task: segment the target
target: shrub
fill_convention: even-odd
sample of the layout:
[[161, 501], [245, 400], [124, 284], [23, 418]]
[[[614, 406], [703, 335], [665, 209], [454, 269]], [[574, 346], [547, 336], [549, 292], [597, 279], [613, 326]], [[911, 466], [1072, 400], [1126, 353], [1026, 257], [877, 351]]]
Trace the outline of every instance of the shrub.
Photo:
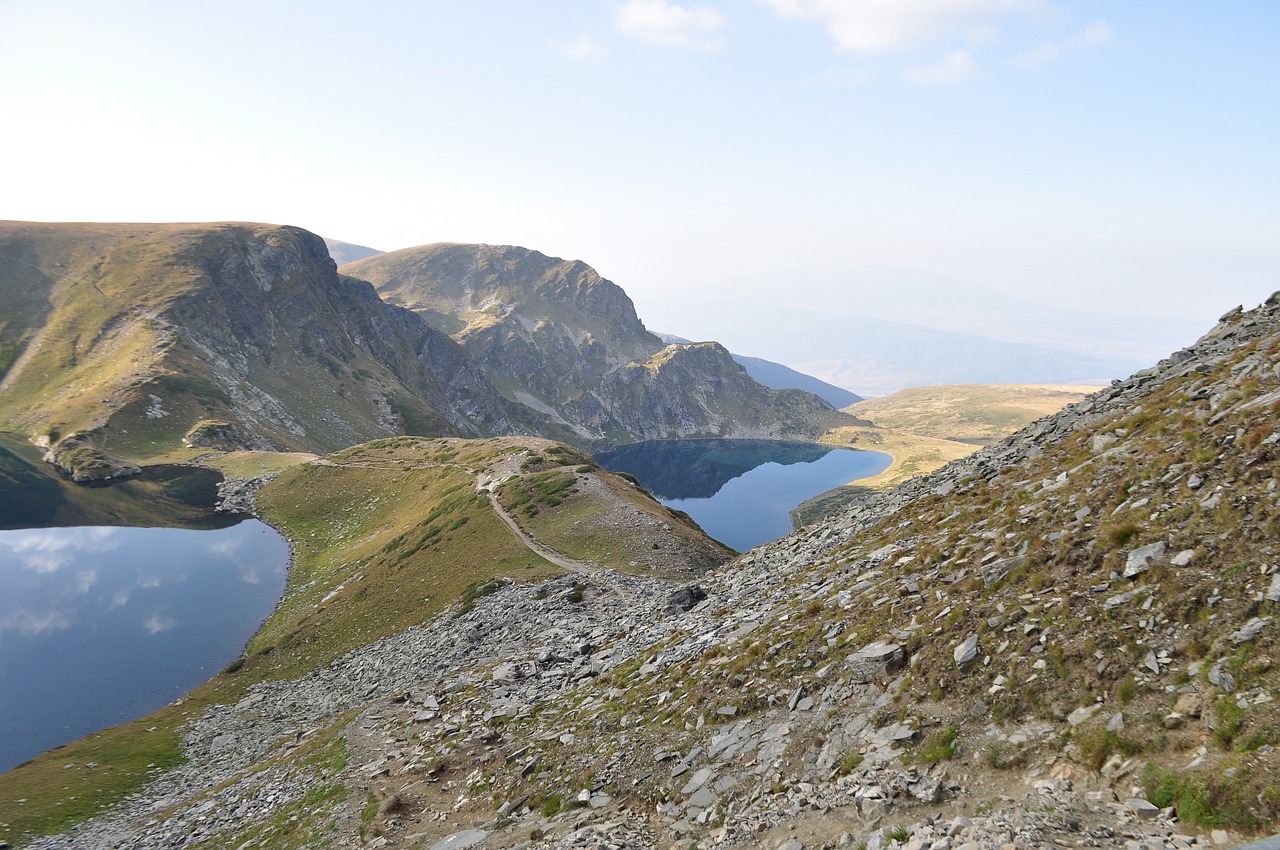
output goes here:
[[951, 759], [956, 754], [956, 742], [958, 738], [958, 727], [953, 724], [942, 730], [936, 731], [930, 735], [919, 755], [920, 761], [926, 764], [934, 764], [943, 760]]
[[1131, 522], [1122, 523], [1104, 527], [1103, 532], [1104, 537], [1112, 544], [1117, 547], [1125, 545], [1139, 533], [1140, 529], [1135, 523]]
[[1078, 742], [1084, 762], [1094, 772], [1100, 771], [1112, 754], [1118, 752], [1127, 756], [1136, 754], [1141, 748], [1135, 743], [1123, 738], [1110, 730], [1095, 728], [1083, 733], [1079, 737]]

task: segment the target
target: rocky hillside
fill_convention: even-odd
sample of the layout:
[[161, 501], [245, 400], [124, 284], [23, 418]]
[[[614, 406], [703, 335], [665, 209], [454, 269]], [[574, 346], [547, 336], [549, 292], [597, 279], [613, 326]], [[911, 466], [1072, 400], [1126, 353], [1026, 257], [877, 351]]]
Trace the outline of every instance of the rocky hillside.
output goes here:
[[[843, 408], [863, 400], [859, 395], [800, 372], [782, 364], [761, 358], [732, 353], [733, 359], [743, 367], [754, 380], [771, 389], [802, 389], [819, 396], [836, 408]], [[679, 343], [690, 344], [693, 340], [667, 333], [660, 333], [659, 337], [667, 344]]]
[[250, 224], [172, 225], [47, 224], [10, 222], [0, 224], [0, 425], [52, 446], [56, 461], [78, 478], [109, 477], [132, 469], [114, 458], [146, 462], [188, 446], [331, 450], [388, 434], [483, 434], [516, 430], [506, 406], [461, 348], [412, 313], [383, 303], [369, 284], [337, 274], [322, 239], [297, 228]]
[[540, 433], [584, 445], [662, 438], [770, 436], [813, 439], [845, 417], [809, 393], [771, 390], [753, 381], [723, 348], [713, 343], [667, 347], [643, 326], [625, 292], [581, 261], [567, 261], [517, 247], [441, 243], [387, 253], [343, 266], [342, 272], [372, 282], [387, 301], [421, 313], [434, 326], [452, 335], [473, 357], [506, 398], [534, 409], [546, 417]]
[[962, 460], [878, 495], [839, 517], [758, 549], [703, 577], [697, 587], [608, 572], [506, 586], [449, 615], [356, 649], [302, 678], [256, 685], [237, 703], [211, 706], [184, 729], [185, 766], [162, 773], [142, 796], [77, 831], [35, 847], [275, 846], [486, 847], [672, 846], [976, 848], [1092, 846], [1181, 848], [1218, 845], [1275, 827], [1280, 813], [1277, 607], [1280, 603], [1280, 432], [1280, 299], [1279, 295], [1255, 311], [1233, 311], [1196, 345]]

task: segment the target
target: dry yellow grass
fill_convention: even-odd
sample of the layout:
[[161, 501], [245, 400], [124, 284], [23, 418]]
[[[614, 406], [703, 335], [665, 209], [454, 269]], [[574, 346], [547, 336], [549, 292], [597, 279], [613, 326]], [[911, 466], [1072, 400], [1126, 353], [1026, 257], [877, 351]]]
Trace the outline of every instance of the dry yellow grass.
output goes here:
[[876, 489], [886, 489], [910, 478], [930, 472], [953, 460], [966, 456], [977, 449], [976, 445], [941, 439], [886, 428], [859, 426], [843, 426], [829, 431], [819, 440], [824, 444], [853, 447], [887, 453], [894, 459], [891, 465], [880, 475], [857, 480], [858, 486]]
[[866, 400], [843, 409], [873, 426], [844, 426], [828, 431], [820, 441], [826, 444], [848, 446], [885, 452], [894, 458], [892, 465], [880, 475], [857, 481], [857, 486], [885, 490], [910, 478], [927, 474], [986, 445], [995, 443], [1037, 419], [1054, 413], [1068, 404], [1079, 401], [1098, 387], [1039, 384], [1035, 385], [956, 385], [910, 388], [883, 398]]
[[845, 411], [884, 428], [946, 440], [983, 445], [991, 444], [1037, 419], [1055, 413], [1068, 404], [1078, 401], [1100, 388], [1089, 386], [1041, 384], [1016, 385], [999, 384], [995, 385], [953, 385], [910, 388], [886, 397], [866, 400], [847, 407]]
[[298, 464], [319, 461], [319, 456], [303, 452], [236, 451], [205, 456], [199, 460], [200, 465], [217, 470], [229, 477], [246, 478], [276, 473]]

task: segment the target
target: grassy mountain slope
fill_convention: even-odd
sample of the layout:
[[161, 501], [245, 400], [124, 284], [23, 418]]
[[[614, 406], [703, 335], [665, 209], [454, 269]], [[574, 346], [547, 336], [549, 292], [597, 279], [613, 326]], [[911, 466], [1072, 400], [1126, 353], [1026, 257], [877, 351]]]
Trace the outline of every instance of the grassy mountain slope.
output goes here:
[[[274, 846], [378, 840], [383, 847], [427, 846], [464, 828], [483, 828], [487, 847], [547, 847], [598, 842], [629, 848], [708, 840], [722, 846], [834, 845], [1043, 846], [1138, 840], [1167, 847], [1206, 842], [1213, 827], [1238, 836], [1275, 828], [1280, 806], [1273, 777], [1280, 766], [1280, 686], [1274, 671], [1280, 598], [1280, 433], [1280, 296], [1254, 312], [1234, 312], [1194, 346], [964, 459], [871, 498], [843, 515], [751, 552], [700, 580], [709, 598], [669, 604], [670, 583], [589, 573], [566, 584], [508, 585], [474, 601], [470, 612], [428, 623], [429, 640], [370, 645], [312, 677], [255, 689], [239, 713], [207, 713], [190, 728], [187, 753], [217, 776], [171, 797], [155, 841], [197, 833], [209, 846], [233, 846], [270, 833]], [[295, 732], [261, 748], [242, 767], [224, 768], [212, 742], [285, 731]], [[301, 739], [341, 743], [354, 770], [309, 760]], [[139, 829], [126, 813], [58, 846], [90, 846], [110, 829]], [[308, 803], [302, 788], [327, 788], [325, 800]], [[361, 671], [371, 666], [386, 680], [372, 687]], [[476, 653], [452, 650], [482, 634]]]
[[645, 329], [624, 291], [580, 261], [567, 261], [517, 247], [444, 243], [391, 252], [343, 266], [343, 272], [372, 282], [387, 301], [417, 311], [464, 346], [507, 398], [533, 408], [547, 417], [541, 432], [580, 444], [617, 443], [656, 437], [721, 436], [748, 407], [751, 415], [742, 425], [792, 437], [815, 437], [825, 422], [842, 420], [822, 402], [803, 400], [797, 392], [777, 394], [755, 383], [720, 346], [664, 348], [662, 341]]
[[[608, 840], [637, 847], [700, 838], [732, 845], [835, 844], [841, 832], [888, 847], [955, 837], [996, 848], [1015, 833], [1026, 847], [1126, 835], [1170, 836], [1222, 828], [1238, 836], [1275, 828], [1280, 812], [1275, 783], [1280, 727], [1274, 660], [1280, 577], [1273, 559], [1280, 542], [1280, 453], [1274, 417], [1280, 405], [1280, 297], [1254, 313], [1230, 315], [1198, 345], [964, 460], [878, 496], [840, 518], [756, 550], [703, 580], [712, 597], [685, 617], [610, 643], [615, 665], [602, 676], [548, 698], [519, 732], [499, 730], [498, 752], [521, 755], [496, 766], [470, 754], [453, 763], [455, 775], [476, 777], [461, 816], [427, 834], [432, 837], [489, 819], [489, 846], [513, 846], [533, 828], [547, 847], [583, 838], [593, 821]], [[381, 828], [394, 839], [424, 828], [433, 814], [427, 797], [390, 778], [364, 785], [380, 799], [402, 794], [401, 815]], [[493, 705], [500, 695], [478, 676], [453, 697]], [[384, 715], [379, 734], [404, 736], [404, 720]], [[429, 729], [417, 747], [433, 753], [449, 740]], [[581, 790], [593, 809], [556, 816]], [[492, 807], [505, 803], [513, 822], [492, 821]], [[549, 767], [532, 775], [520, 768], [541, 758]], [[1177, 824], [1159, 813], [1172, 806]]]
[[6, 351], [0, 396], [0, 424], [54, 445], [62, 465], [80, 477], [106, 477], [119, 470], [103, 458], [153, 461], [189, 444], [203, 446], [331, 450], [378, 436], [408, 431], [426, 434], [487, 433], [511, 430], [500, 400], [458, 347], [411, 313], [384, 304], [367, 284], [337, 275], [321, 239], [297, 228], [250, 224], [168, 225], [43, 224], [10, 222], [0, 224], [0, 302], [4, 304], [0, 341]]
[[[294, 549], [294, 559], [284, 600], [234, 665], [184, 699], [142, 720], [94, 734], [0, 776], [0, 841], [55, 830], [97, 812], [155, 775], [155, 766], [174, 767], [183, 761], [179, 728], [212, 707], [234, 705], [252, 686], [308, 674], [355, 649], [431, 620], [462, 600], [464, 607], [512, 582], [536, 582], [564, 573], [513, 534], [491, 507], [485, 491], [495, 491], [539, 543], [556, 551], [588, 555], [603, 566], [640, 574], [682, 576], [723, 563], [731, 554], [704, 536], [692, 523], [636, 490], [630, 483], [603, 471], [578, 450], [537, 438], [429, 439], [402, 436], [355, 446], [313, 462], [292, 464], [257, 493], [261, 516], [287, 535]], [[62, 769], [67, 762], [79, 766], [73, 773]]]

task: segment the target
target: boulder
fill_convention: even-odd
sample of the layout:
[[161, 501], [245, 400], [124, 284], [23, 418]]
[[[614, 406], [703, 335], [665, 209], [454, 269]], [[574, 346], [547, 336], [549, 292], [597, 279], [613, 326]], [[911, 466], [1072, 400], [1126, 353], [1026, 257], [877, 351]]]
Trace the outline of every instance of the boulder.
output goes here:
[[671, 594], [668, 600], [668, 611], [672, 613], [680, 613], [689, 611], [700, 602], [707, 598], [707, 592], [701, 586], [694, 584], [679, 589]]
[[1123, 574], [1124, 578], [1134, 578], [1147, 570], [1151, 562], [1158, 560], [1164, 556], [1166, 549], [1166, 545], [1162, 540], [1133, 550], [1128, 554]]
[[953, 658], [956, 665], [961, 671], [966, 671], [978, 660], [980, 651], [977, 635], [971, 635], [953, 649]]
[[905, 662], [905, 652], [900, 644], [881, 641], [877, 641], [863, 647], [848, 658], [846, 662], [855, 680], [860, 683], [868, 683], [874, 681], [878, 676], [889, 674], [901, 668]]

